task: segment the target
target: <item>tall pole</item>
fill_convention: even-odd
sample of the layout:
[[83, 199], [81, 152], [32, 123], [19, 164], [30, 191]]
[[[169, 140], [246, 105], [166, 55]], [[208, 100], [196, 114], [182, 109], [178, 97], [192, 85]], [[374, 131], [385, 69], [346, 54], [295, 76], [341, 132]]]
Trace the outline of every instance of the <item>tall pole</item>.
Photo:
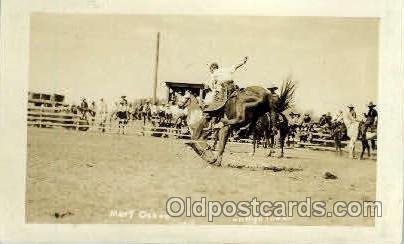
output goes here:
[[157, 101], [156, 96], [157, 83], [158, 77], [158, 73], [159, 55], [159, 48], [160, 36], [160, 32], [158, 32], [157, 35], [156, 49], [155, 58], [155, 72], [154, 76], [153, 91], [153, 104], [156, 104]]

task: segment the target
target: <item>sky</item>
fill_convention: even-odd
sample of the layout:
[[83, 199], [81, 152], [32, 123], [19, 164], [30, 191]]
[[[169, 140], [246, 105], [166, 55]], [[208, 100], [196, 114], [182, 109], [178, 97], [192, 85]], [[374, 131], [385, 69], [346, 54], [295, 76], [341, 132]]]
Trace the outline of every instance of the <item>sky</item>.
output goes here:
[[208, 63], [217, 62], [224, 67], [241, 62], [244, 56], [250, 57], [247, 64], [236, 72], [234, 79], [240, 86], [259, 85], [267, 87], [274, 82], [280, 85], [283, 80], [290, 78], [297, 82], [295, 105], [297, 110], [319, 114], [345, 109], [348, 104], [354, 104], [359, 112], [365, 112], [368, 101], [377, 102], [378, 66], [378, 20], [373, 18], [292, 17], [213, 16], [141, 15], [62, 14], [36, 13], [31, 16], [30, 49], [30, 69], [29, 90], [39, 92], [57, 92], [66, 95], [67, 102], [79, 103], [81, 97], [97, 100], [102, 97], [111, 104], [122, 95], [127, 95], [129, 100], [152, 96], [154, 75], [157, 31], [161, 33], [160, 39], [157, 96], [164, 98], [166, 93], [165, 81], [201, 83], [209, 80]]

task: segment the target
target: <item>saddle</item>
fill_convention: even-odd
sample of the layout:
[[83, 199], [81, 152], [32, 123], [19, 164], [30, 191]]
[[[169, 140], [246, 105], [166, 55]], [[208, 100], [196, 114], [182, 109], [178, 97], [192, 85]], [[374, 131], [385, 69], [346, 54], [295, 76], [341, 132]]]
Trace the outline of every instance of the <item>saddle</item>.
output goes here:
[[229, 98], [233, 97], [237, 95], [238, 90], [236, 86], [233, 81], [227, 81], [222, 84], [222, 89], [214, 95], [214, 98], [212, 103], [208, 105], [209, 106], [204, 109], [204, 112], [209, 113], [213, 113], [217, 112], [224, 107]]

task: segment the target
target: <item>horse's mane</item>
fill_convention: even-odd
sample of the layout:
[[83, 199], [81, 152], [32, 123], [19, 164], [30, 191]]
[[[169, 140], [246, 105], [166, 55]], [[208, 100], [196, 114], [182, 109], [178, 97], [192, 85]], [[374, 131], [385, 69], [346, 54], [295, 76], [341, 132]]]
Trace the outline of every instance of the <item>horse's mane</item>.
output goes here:
[[276, 104], [276, 108], [277, 112], [281, 113], [285, 111], [286, 110], [291, 109], [294, 105], [294, 97], [296, 85], [295, 81], [291, 80], [285, 80], [282, 85], [278, 103]]

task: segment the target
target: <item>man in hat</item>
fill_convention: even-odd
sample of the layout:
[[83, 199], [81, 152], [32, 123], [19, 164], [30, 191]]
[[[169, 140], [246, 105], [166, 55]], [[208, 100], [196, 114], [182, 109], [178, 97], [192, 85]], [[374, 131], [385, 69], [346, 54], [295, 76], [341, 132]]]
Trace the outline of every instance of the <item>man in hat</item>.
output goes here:
[[121, 96], [121, 98], [118, 105], [117, 118], [118, 116], [118, 133], [126, 134], [125, 133], [125, 131], [126, 125], [128, 121], [128, 101], [126, 100], [126, 96]]
[[[366, 132], [370, 129], [377, 127], [377, 124], [378, 114], [375, 108], [376, 106], [373, 102], [369, 102], [368, 107], [368, 113], [365, 115], [366, 119], [363, 134], [363, 136], [366, 136]], [[371, 145], [372, 149], [376, 149], [376, 147], [375, 140], [371, 140]]]
[[377, 123], [378, 114], [375, 108], [377, 106], [371, 102], [368, 105], [368, 110], [369, 108], [366, 118], [366, 122], [365, 124], [369, 127], [370, 127]]
[[322, 115], [319, 119], [319, 123], [318, 121], [319, 126], [323, 127], [326, 126], [326, 114], [322, 114]]
[[357, 116], [353, 105], [351, 104], [347, 106], [349, 110], [348, 111], [346, 114], [344, 122], [347, 128], [349, 128], [353, 123], [358, 122], [357, 120]]
[[123, 95], [122, 94], [121, 99], [119, 103], [121, 104], [128, 105], [128, 102], [125, 95]]
[[279, 89], [275, 83], [272, 83], [270, 87], [268, 89], [270, 92], [269, 98], [271, 107], [270, 108], [270, 115], [271, 123], [275, 126], [277, 125], [278, 121], [278, 114], [276, 110], [276, 107], [278, 102], [280, 98], [276, 91]]
[[312, 121], [311, 120], [310, 113], [306, 112], [304, 115], [303, 119], [303, 123], [308, 124]]
[[289, 123], [290, 125], [294, 124], [295, 113], [292, 111], [288, 114], [289, 116], [288, 117], [288, 121], [291, 121]]
[[98, 114], [100, 129], [103, 132], [105, 132], [105, 126], [107, 119], [108, 111], [108, 107], [106, 103], [102, 97], [100, 100], [99, 106], [98, 110], [99, 109], [97, 114]]
[[86, 98], [82, 98], [81, 105], [80, 103], [80, 108], [84, 109], [88, 109], [88, 104]]
[[327, 112], [325, 118], [327, 124], [330, 125], [331, 125], [332, 121], [332, 117], [331, 112]]
[[80, 105], [80, 112], [81, 112], [83, 116], [87, 118], [88, 107], [89, 107], [87, 102], [86, 99], [87, 98], [82, 98], [82, 101]]

